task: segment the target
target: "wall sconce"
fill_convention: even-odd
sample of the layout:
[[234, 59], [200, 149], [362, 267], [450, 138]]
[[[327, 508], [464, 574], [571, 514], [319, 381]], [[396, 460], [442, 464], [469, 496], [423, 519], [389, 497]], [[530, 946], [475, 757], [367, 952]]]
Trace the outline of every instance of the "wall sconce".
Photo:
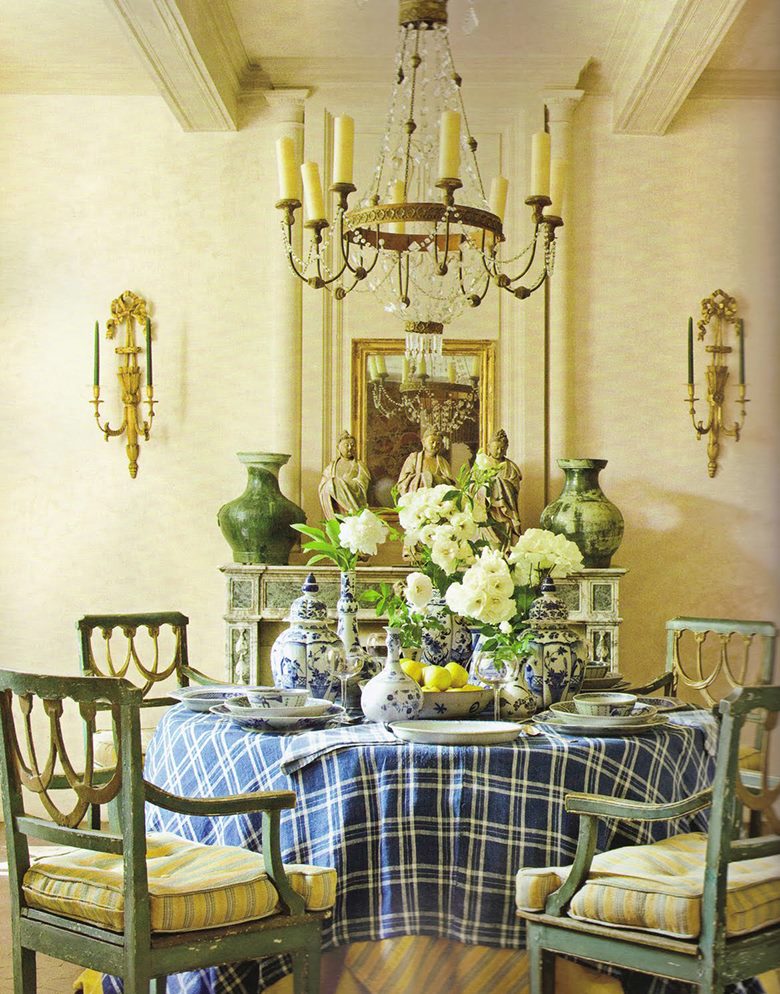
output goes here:
[[[106, 338], [113, 339], [123, 322], [126, 330], [124, 344], [117, 345], [114, 351], [121, 358], [117, 374], [119, 379], [123, 409], [123, 419], [119, 428], [111, 428], [108, 422], [101, 424], [99, 406], [103, 402], [100, 398], [100, 382], [99, 322], [95, 322], [94, 337], [94, 357], [93, 398], [90, 402], [94, 407], [94, 417], [107, 442], [110, 437], [127, 434], [126, 450], [131, 478], [136, 478], [138, 469], [139, 435], [149, 440], [154, 409], [152, 367], [151, 326], [144, 299], [130, 291], [126, 291], [111, 303], [111, 316], [106, 327]], [[140, 381], [141, 373], [136, 356], [143, 350], [136, 343], [135, 323], [145, 326], [146, 368], [146, 403], [148, 407], [148, 420], [141, 421], [138, 408], [141, 403]]]
[[[733, 437], [738, 442], [746, 414], [744, 321], [737, 317], [736, 300], [720, 289], [702, 301], [701, 310], [702, 318], [697, 322], [698, 332], [697, 339], [703, 341], [711, 321], [713, 325], [711, 343], [705, 346], [705, 351], [711, 358], [706, 368], [708, 417], [706, 425], [695, 417], [695, 403], [699, 398], [695, 396], [694, 379], [693, 322], [689, 317], [688, 330], [688, 403], [692, 421], [698, 440], [703, 435], [708, 435], [708, 473], [711, 478], [716, 474], [721, 435]], [[725, 391], [729, 377], [728, 359], [733, 350], [732, 346], [725, 344], [729, 325], [734, 325], [734, 334], [739, 347], [739, 374], [736, 402], [742, 409], [738, 420], [728, 427], [724, 424]]]

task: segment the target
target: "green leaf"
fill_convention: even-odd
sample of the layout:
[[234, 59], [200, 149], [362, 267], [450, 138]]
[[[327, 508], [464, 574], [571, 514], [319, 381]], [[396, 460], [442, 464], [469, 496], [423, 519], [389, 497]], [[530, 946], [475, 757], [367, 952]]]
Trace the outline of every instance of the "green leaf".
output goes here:
[[335, 556], [338, 551], [329, 542], [319, 541], [310, 541], [304, 544], [303, 548], [308, 551], [315, 551], [324, 553], [331, 556]]
[[335, 519], [330, 519], [325, 522], [325, 530], [328, 537], [334, 545], [339, 545], [340, 523]]
[[302, 524], [292, 524], [290, 527], [302, 533], [310, 536], [314, 538], [325, 538], [322, 529]]

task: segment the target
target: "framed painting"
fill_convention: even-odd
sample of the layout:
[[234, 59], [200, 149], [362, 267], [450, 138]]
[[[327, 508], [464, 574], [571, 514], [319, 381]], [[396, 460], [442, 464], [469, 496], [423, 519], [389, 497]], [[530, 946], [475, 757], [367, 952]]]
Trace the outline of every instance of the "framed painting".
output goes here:
[[465, 462], [471, 462], [480, 447], [484, 447], [493, 431], [495, 388], [495, 342], [491, 340], [444, 340], [441, 354], [428, 359], [421, 369], [406, 357], [403, 339], [365, 339], [352, 340], [352, 433], [356, 439], [358, 456], [366, 463], [370, 472], [369, 503], [371, 507], [392, 505], [391, 489], [397, 482], [406, 458], [420, 449], [423, 432], [434, 429], [441, 437], [443, 451], [454, 476]]

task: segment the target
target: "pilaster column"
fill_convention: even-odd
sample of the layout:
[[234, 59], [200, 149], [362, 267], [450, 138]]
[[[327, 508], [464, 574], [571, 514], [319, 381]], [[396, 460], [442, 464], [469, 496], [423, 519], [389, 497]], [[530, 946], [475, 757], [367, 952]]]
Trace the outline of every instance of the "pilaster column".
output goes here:
[[[273, 336], [263, 357], [264, 369], [263, 387], [267, 422], [264, 434], [271, 451], [291, 453], [291, 460], [281, 471], [284, 492], [297, 503], [301, 503], [301, 406], [302, 384], [302, 314], [301, 301], [302, 281], [291, 271], [284, 252], [280, 233], [277, 229], [268, 232], [266, 257], [270, 268], [273, 297], [269, 302], [270, 320]], [[274, 139], [291, 136], [295, 143], [297, 161], [302, 161], [304, 128], [304, 107], [309, 91], [305, 89], [269, 90], [265, 95], [275, 117]], [[302, 241], [302, 213], [299, 209], [292, 231], [293, 250], [300, 257]], [[274, 175], [265, 186], [270, 190], [276, 190], [276, 179]]]
[[557, 230], [554, 274], [550, 283], [547, 325], [548, 382], [547, 386], [549, 491], [558, 475], [557, 459], [585, 454], [569, 451], [572, 440], [569, 426], [574, 414], [574, 387], [573, 346], [574, 330], [571, 326], [570, 309], [572, 282], [568, 228], [571, 222], [572, 193], [576, 190], [573, 171], [574, 161], [571, 130], [572, 116], [585, 91], [573, 89], [547, 91], [542, 95], [548, 112], [548, 126], [551, 138], [551, 157], [568, 161], [568, 176], [561, 211], [565, 226]]

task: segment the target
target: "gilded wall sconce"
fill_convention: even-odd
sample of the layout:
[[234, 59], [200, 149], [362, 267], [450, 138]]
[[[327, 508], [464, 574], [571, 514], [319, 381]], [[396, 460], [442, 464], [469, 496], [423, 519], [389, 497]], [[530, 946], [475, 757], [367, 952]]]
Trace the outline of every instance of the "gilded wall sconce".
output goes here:
[[[706, 370], [708, 421], [696, 420], [695, 403], [700, 399], [695, 396], [693, 318], [688, 319], [688, 402], [691, 418], [698, 439], [707, 434], [708, 476], [714, 477], [717, 467], [721, 436], [729, 436], [738, 441], [744, 424], [747, 399], [745, 395], [745, 355], [744, 322], [737, 315], [736, 300], [719, 289], [701, 303], [701, 318], [697, 323], [697, 340], [703, 341], [709, 329], [711, 337], [704, 350], [710, 357]], [[729, 359], [735, 348], [727, 343], [730, 324], [734, 329], [734, 339], [738, 352], [738, 377], [736, 403], [740, 408], [739, 417], [730, 425], [725, 424], [724, 413], [727, 386], [730, 374]]]
[[[126, 434], [126, 451], [129, 463], [129, 475], [135, 479], [138, 471], [139, 437], [149, 440], [154, 410], [152, 362], [151, 325], [145, 300], [128, 289], [111, 303], [111, 317], [106, 324], [106, 338], [113, 339], [125, 324], [124, 344], [118, 344], [114, 350], [119, 359], [118, 375], [123, 409], [122, 424], [117, 428], [112, 428], [108, 421], [101, 423], [99, 405], [103, 403], [100, 397], [100, 370], [99, 323], [95, 322], [94, 337], [94, 357], [93, 398], [90, 402], [94, 407], [94, 414], [97, 424], [105, 439]], [[143, 350], [136, 342], [136, 323], [145, 327], [146, 375], [145, 402], [148, 409], [147, 420], [141, 420], [139, 409], [141, 402], [141, 370], [138, 365], [137, 357]]]

